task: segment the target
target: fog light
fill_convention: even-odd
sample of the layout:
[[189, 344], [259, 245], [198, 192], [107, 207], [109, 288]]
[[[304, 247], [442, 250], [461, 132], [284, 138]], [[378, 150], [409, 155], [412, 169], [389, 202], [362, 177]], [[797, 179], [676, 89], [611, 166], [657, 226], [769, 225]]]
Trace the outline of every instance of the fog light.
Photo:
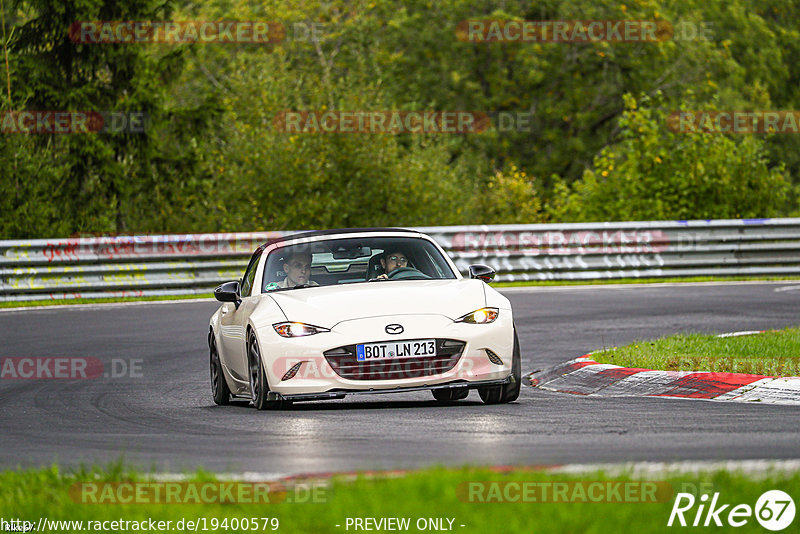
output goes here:
[[497, 354], [492, 351], [488, 349], [484, 349], [486, 352], [488, 357], [491, 362], [497, 365], [503, 365], [503, 361], [502, 360]]
[[297, 373], [301, 367], [303, 363], [305, 363], [306, 362], [302, 361], [296, 364], [289, 369], [283, 376], [281, 380], [281, 381], [285, 381], [293, 378]]

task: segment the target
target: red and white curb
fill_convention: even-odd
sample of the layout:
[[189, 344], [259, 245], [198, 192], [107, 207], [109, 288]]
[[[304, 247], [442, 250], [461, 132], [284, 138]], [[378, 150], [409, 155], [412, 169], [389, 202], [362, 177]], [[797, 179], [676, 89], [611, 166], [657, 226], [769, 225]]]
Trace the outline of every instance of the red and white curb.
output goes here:
[[[685, 371], [665, 371], [624, 367], [608, 364], [600, 364], [591, 359], [591, 353], [542, 371], [531, 373], [528, 377], [532, 386], [547, 390], [589, 396], [623, 397], [628, 396], [670, 397], [728, 401], [757, 402], [767, 404], [800, 405], [800, 377], [777, 377], [747, 374]], [[744, 335], [757, 332], [727, 334], [729, 335]]]

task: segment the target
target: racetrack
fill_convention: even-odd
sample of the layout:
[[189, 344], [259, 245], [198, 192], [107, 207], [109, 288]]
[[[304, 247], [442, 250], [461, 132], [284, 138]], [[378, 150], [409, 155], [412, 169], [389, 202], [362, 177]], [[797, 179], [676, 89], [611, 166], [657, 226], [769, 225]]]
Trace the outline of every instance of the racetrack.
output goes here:
[[[283, 412], [260, 412], [244, 405], [214, 406], [208, 380], [207, 320], [218, 304], [208, 301], [9, 311], [0, 311], [1, 357], [76, 356], [99, 358], [110, 368], [112, 359], [141, 359], [141, 376], [84, 380], [0, 380], [0, 467], [107, 462], [121, 458], [140, 467], [173, 472], [202, 466], [213, 471], [289, 474], [364, 469], [421, 467], [433, 464], [544, 464], [705, 459], [800, 458], [800, 411], [797, 407], [725, 403], [659, 398], [586, 398], [523, 387], [519, 401], [508, 405], [484, 406], [473, 391], [468, 399], [449, 406], [436, 405], [429, 392], [374, 396], [350, 396], [343, 400], [299, 404]], [[767, 329], [800, 324], [800, 285], [787, 282], [659, 286], [629, 286], [509, 289], [521, 342], [524, 374], [599, 348], [684, 331], [714, 332]]]

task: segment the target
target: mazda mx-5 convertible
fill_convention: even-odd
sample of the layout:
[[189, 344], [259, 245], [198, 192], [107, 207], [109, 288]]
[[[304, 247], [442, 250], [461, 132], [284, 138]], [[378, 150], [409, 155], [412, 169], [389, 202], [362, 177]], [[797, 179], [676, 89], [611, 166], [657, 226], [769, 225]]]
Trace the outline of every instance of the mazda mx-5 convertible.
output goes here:
[[393, 229], [310, 231], [267, 242], [255, 251], [241, 280], [224, 283], [215, 290], [215, 298], [223, 303], [211, 318], [208, 335], [213, 400], [222, 406], [234, 399], [249, 399], [257, 409], [279, 408], [294, 401], [341, 398], [347, 395], [431, 390], [436, 400], [446, 402], [466, 398], [473, 388], [486, 404], [507, 403], [518, 398], [521, 378], [520, 350], [509, 300], [488, 285], [495, 272], [485, 265], [469, 266], [470, 279], [463, 278], [450, 258], [434, 240], [418, 231]]

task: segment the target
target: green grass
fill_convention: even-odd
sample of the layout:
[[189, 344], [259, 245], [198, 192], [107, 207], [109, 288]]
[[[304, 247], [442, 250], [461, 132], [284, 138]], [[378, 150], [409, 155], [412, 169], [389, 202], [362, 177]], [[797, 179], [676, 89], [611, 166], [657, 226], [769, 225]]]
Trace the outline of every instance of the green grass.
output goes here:
[[795, 327], [756, 335], [722, 338], [713, 335], [691, 334], [680, 334], [652, 341], [640, 341], [611, 350], [595, 353], [591, 356], [595, 361], [627, 367], [668, 370], [707, 371], [741, 373], [777, 376], [800, 376], [800, 328]]
[[[518, 470], [500, 474], [483, 469], [454, 469], [432, 468], [393, 478], [358, 478], [354, 481], [336, 478], [318, 494], [318, 502], [267, 504], [85, 504], [69, 494], [70, 487], [79, 482], [99, 482], [145, 481], [145, 474], [113, 466], [107, 469], [94, 469], [63, 473], [55, 467], [41, 470], [7, 471], [0, 473], [0, 514], [4, 519], [19, 518], [38, 524], [39, 519], [84, 521], [127, 520], [172, 520], [205, 518], [209, 528], [211, 519], [278, 517], [280, 533], [354, 532], [353, 528], [345, 530], [347, 517], [410, 517], [412, 525], [408, 532], [418, 532], [415, 523], [418, 518], [455, 518], [453, 531], [465, 533], [508, 532], [609, 534], [673, 532], [681, 527], [666, 527], [677, 492], [688, 492], [697, 494], [720, 492], [720, 502], [754, 506], [759, 496], [767, 490], [780, 489], [797, 498], [800, 487], [800, 473], [763, 473], [756, 477], [724, 471], [646, 478], [649, 482], [660, 479], [663, 485], [656, 494], [658, 502], [558, 502], [490, 503], [468, 502], [465, 483], [493, 481], [509, 482], [630, 481], [641, 480], [625, 475], [608, 476], [602, 472], [573, 475], [553, 474], [538, 470]], [[752, 516], [738, 532], [765, 532]], [[212, 475], [200, 471], [191, 478], [197, 481], [213, 481]], [[217, 532], [245, 532], [231, 528]], [[693, 520], [696, 505], [686, 519]]]
[[87, 298], [71, 299], [47, 300], [25, 301], [4, 301], [0, 302], [0, 308], [38, 307], [43, 306], [109, 303], [151, 301], [178, 300], [207, 299], [213, 297], [213, 292], [211, 291], [207, 294], [193, 295], [182, 295], [139, 297], [111, 298], [101, 298], [91, 299]]

